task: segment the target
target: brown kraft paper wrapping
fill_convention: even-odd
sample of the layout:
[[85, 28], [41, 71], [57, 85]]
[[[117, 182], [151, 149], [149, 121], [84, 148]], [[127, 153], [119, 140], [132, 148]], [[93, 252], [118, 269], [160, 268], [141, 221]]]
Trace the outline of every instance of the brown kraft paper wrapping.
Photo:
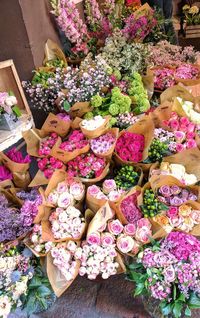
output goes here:
[[[44, 175], [43, 171], [39, 170], [38, 171], [36, 174], [34, 178], [29, 185], [29, 187], [34, 187], [43, 185], [47, 185], [48, 184], [50, 179], [47, 179]], [[61, 169], [57, 169], [60, 170], [64, 171], [66, 168], [64, 165]], [[55, 172], [57, 170], [56, 168]]]
[[9, 178], [8, 180], [0, 181], [0, 188], [2, 188], [6, 190], [11, 188], [15, 186], [14, 185], [13, 183]]
[[80, 265], [80, 263], [77, 259], [76, 262], [76, 267], [75, 274], [72, 280], [71, 281], [67, 281], [65, 277], [64, 277], [59, 269], [53, 263], [53, 258], [50, 252], [47, 255], [47, 275], [53, 290], [57, 297], [60, 297], [70, 286], [73, 282], [76, 277], [77, 277], [79, 271]]
[[102, 135], [107, 132], [107, 131], [109, 128], [109, 123], [111, 116], [106, 116], [105, 119], [105, 121], [101, 126], [94, 130], [88, 130], [82, 127], [81, 122], [80, 122], [79, 126], [83, 134], [89, 139], [96, 138]]
[[45, 53], [45, 57], [43, 63], [44, 66], [48, 61], [51, 61], [55, 59], [59, 59], [63, 61], [66, 67], [67, 65], [67, 61], [65, 55], [62, 50], [58, 45], [58, 44], [49, 39], [48, 39], [46, 43], [45, 44], [45, 50], [44, 48]]
[[43, 131], [46, 133], [49, 133], [54, 132], [58, 134], [58, 135], [62, 137], [66, 136], [69, 131], [71, 123], [71, 121], [66, 121], [60, 118], [52, 113], [50, 113], [44, 123], [41, 129]]
[[78, 156], [85, 153], [89, 152], [90, 148], [89, 142], [84, 148], [73, 150], [75, 151], [68, 152], [64, 150], [60, 149], [60, 146], [62, 142], [61, 138], [59, 137], [55, 145], [54, 146], [51, 151], [51, 156], [55, 157], [55, 158], [60, 160], [65, 163], [74, 159]]
[[12, 173], [13, 177], [13, 181], [15, 185], [15, 186], [20, 188], [22, 187], [26, 188], [29, 184], [31, 180], [30, 176], [29, 171], [28, 171], [30, 167], [30, 163], [17, 163], [13, 161], [2, 152], [1, 151], [0, 156], [1, 161], [4, 165], [4, 166], [8, 168]]
[[161, 104], [162, 104], [167, 101], [169, 102], [173, 102], [174, 98], [179, 97], [183, 98], [185, 100], [189, 101], [194, 102], [194, 97], [186, 88], [181, 85], [176, 85], [174, 86], [169, 88], [164, 91], [160, 96]]
[[86, 113], [91, 111], [93, 109], [90, 106], [90, 102], [76, 102], [70, 109], [70, 114], [73, 118], [80, 117], [80, 118], [84, 116], [85, 113], [86, 115]]
[[28, 130], [23, 132], [22, 134], [27, 146], [27, 153], [32, 156], [35, 157], [46, 157], [44, 156], [39, 156], [38, 151], [40, 147], [40, 143], [42, 140], [44, 138], [49, 134], [44, 132], [44, 131], [33, 128], [33, 129]]
[[80, 129], [80, 124], [82, 120], [82, 118], [77, 117], [72, 121], [71, 122], [71, 128], [74, 129]]

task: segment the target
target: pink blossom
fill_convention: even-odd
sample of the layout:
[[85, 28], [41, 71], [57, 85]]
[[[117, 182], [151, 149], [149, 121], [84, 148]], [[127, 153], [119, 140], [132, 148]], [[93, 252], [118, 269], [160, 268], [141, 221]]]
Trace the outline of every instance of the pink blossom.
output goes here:
[[116, 235], [120, 235], [118, 234], [122, 233], [123, 230], [123, 226], [120, 221], [116, 219], [117, 220], [110, 221], [108, 224], [108, 229], [111, 234]]

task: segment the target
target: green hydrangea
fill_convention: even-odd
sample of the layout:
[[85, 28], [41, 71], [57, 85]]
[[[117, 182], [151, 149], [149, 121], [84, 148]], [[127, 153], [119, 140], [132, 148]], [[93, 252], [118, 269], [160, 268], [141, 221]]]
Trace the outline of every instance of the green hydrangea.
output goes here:
[[98, 94], [94, 96], [91, 98], [91, 105], [94, 107], [100, 107], [101, 106], [103, 102], [103, 98]]
[[109, 126], [111, 127], [115, 125], [117, 123], [117, 119], [114, 117], [112, 117], [109, 122]]
[[111, 105], [110, 103], [109, 109], [109, 113], [113, 116], [114, 116], [118, 115], [120, 110], [119, 105], [112, 103]]
[[84, 119], [92, 119], [94, 117], [92, 112], [88, 112], [84, 115]]
[[121, 76], [122, 78], [120, 71], [116, 69], [117, 70], [114, 70], [113, 74], [116, 78], [117, 80], [121, 80]]

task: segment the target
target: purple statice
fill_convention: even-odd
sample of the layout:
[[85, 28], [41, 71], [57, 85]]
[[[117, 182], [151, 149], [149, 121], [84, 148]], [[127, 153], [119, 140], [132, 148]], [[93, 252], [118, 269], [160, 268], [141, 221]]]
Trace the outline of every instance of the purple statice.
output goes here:
[[30, 192], [26, 192], [25, 190], [20, 190], [22, 191], [17, 192], [17, 194], [16, 194], [18, 198], [22, 199], [20, 200], [24, 200], [28, 199], [30, 201], [35, 201], [37, 198], [39, 193], [37, 189], [36, 188], [32, 188]]
[[22, 223], [26, 227], [30, 227], [32, 224], [38, 212], [38, 208], [42, 203], [42, 197], [37, 190], [32, 190], [29, 197], [29, 193], [26, 194], [28, 195], [23, 194], [23, 197], [26, 196], [26, 198], [20, 210]]
[[161, 248], [163, 248], [167, 250], [171, 253], [179, 260], [183, 260], [187, 261], [191, 253], [197, 252], [200, 253], [200, 243], [197, 238], [189, 234], [187, 234], [180, 232], [171, 232], [164, 240], [161, 245]]

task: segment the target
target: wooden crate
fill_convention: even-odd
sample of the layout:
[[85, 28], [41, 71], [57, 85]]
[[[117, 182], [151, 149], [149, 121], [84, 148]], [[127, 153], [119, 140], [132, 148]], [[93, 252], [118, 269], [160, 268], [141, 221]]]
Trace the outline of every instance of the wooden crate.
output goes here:
[[193, 26], [186, 26], [185, 33], [186, 31], [185, 35], [186, 33], [186, 38], [200, 38], [200, 25], [195, 25]]
[[15, 129], [11, 131], [6, 131], [0, 130], [0, 152], [7, 148], [11, 146], [17, 142], [22, 138], [22, 131], [26, 130], [31, 128], [34, 124], [33, 118], [28, 104], [17, 72], [13, 60], [7, 60], [0, 63], [0, 92], [8, 91], [12, 91], [17, 98], [18, 104], [17, 104], [21, 111], [22, 115], [20, 118], [21, 124]]

